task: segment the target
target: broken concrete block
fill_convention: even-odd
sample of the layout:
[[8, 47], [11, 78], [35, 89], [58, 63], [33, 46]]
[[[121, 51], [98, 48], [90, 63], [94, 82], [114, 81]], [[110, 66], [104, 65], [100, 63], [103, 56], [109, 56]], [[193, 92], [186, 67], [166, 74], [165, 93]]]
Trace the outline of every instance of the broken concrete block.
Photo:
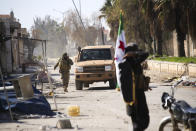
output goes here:
[[58, 119], [57, 126], [56, 124], [57, 128], [62, 129], [71, 129], [72, 127], [71, 123], [69, 119], [60, 119], [59, 121]]
[[43, 125], [39, 127], [39, 130], [45, 131], [46, 130], [46, 126], [44, 125]]

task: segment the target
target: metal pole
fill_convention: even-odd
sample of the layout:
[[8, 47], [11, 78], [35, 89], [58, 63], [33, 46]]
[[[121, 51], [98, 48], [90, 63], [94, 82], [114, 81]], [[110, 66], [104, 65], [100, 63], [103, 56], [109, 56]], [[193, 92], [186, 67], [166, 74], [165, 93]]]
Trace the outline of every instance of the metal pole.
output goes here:
[[[46, 51], [46, 41], [42, 41], [42, 49], [43, 59], [45, 70], [47, 73], [48, 80], [49, 82], [50, 88], [53, 94], [53, 98], [56, 110], [57, 110], [57, 105], [55, 96], [54, 91], [51, 80], [50, 77], [51, 79], [50, 75], [51, 76], [47, 68], [46, 55], [45, 57]], [[45, 49], [44, 47], [45, 44]], [[43, 44], [43, 42], [44, 42], [44, 43]]]
[[101, 21], [101, 16], [99, 19], [99, 23], [101, 27], [101, 34], [102, 40], [102, 44], [105, 45], [105, 41], [104, 36], [103, 27]]
[[82, 21], [82, 19], [75, 4], [74, 0], [72, 0], [74, 6], [79, 17], [82, 25], [85, 31], [85, 27]]
[[45, 59], [46, 57], [46, 41], [44, 41], [45, 43], [45, 51], [44, 49], [45, 53]]
[[104, 34], [102, 24], [101, 25], [101, 32], [103, 45], [105, 45]]
[[42, 52], [43, 62], [44, 64], [44, 46], [42, 41]]
[[80, 10], [80, 17], [82, 17], [81, 10], [81, 0], [79, 0]]

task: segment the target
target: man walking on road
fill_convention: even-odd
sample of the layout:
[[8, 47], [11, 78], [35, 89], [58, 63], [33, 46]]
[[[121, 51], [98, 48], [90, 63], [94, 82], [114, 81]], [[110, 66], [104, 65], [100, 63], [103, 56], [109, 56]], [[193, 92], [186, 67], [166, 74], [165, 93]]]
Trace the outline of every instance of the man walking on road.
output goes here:
[[70, 73], [71, 65], [73, 65], [73, 62], [72, 61], [67, 54], [68, 53], [64, 53], [63, 55], [58, 61], [54, 67], [54, 71], [57, 67], [58, 65], [59, 67], [59, 72], [61, 75], [61, 77], [64, 89], [64, 92], [68, 92], [67, 87], [68, 89], [69, 77]]

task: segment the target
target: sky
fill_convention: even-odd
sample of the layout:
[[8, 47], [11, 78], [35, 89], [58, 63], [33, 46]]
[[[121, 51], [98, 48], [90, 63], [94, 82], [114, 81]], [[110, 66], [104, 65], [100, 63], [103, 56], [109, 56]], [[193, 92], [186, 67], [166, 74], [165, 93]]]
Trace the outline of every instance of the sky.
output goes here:
[[[22, 28], [26, 28], [29, 30], [33, 24], [33, 20], [35, 17], [39, 17], [43, 18], [47, 15], [50, 15], [51, 17], [59, 22], [61, 22], [63, 16], [63, 12], [65, 12], [71, 9], [75, 10], [72, 0], [0, 0], [0, 14], [9, 14], [12, 9], [14, 12], [15, 17], [18, 19], [21, 24]], [[103, 5], [105, 1], [106, 0], [74, 0], [75, 3], [78, 9], [80, 10], [80, 4], [78, 3], [81, 3], [81, 9], [82, 17], [89, 17], [95, 12], [99, 12], [100, 9]], [[103, 20], [103, 25], [106, 26], [107, 26], [104, 21]]]

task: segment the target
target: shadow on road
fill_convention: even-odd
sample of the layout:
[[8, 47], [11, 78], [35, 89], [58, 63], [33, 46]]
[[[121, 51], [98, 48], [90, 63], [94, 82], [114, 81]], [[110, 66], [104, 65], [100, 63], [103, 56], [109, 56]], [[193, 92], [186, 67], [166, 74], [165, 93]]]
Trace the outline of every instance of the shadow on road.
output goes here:
[[74, 73], [70, 73], [70, 76], [76, 75]]
[[90, 87], [86, 90], [112, 90], [109, 86], [107, 87]]
[[60, 76], [59, 72], [58, 74], [51, 74], [51, 76]]
[[76, 96], [76, 97], [64, 96], [57, 95], [56, 98], [72, 98], [70, 99], [76, 98], [80, 98], [85, 96]]
[[[85, 97], [83, 96], [79, 96], [73, 97], [61, 95], [56, 95], [56, 98], [60, 99], [69, 98], [71, 99]], [[48, 98], [53, 98], [53, 96], [44, 96]]]

